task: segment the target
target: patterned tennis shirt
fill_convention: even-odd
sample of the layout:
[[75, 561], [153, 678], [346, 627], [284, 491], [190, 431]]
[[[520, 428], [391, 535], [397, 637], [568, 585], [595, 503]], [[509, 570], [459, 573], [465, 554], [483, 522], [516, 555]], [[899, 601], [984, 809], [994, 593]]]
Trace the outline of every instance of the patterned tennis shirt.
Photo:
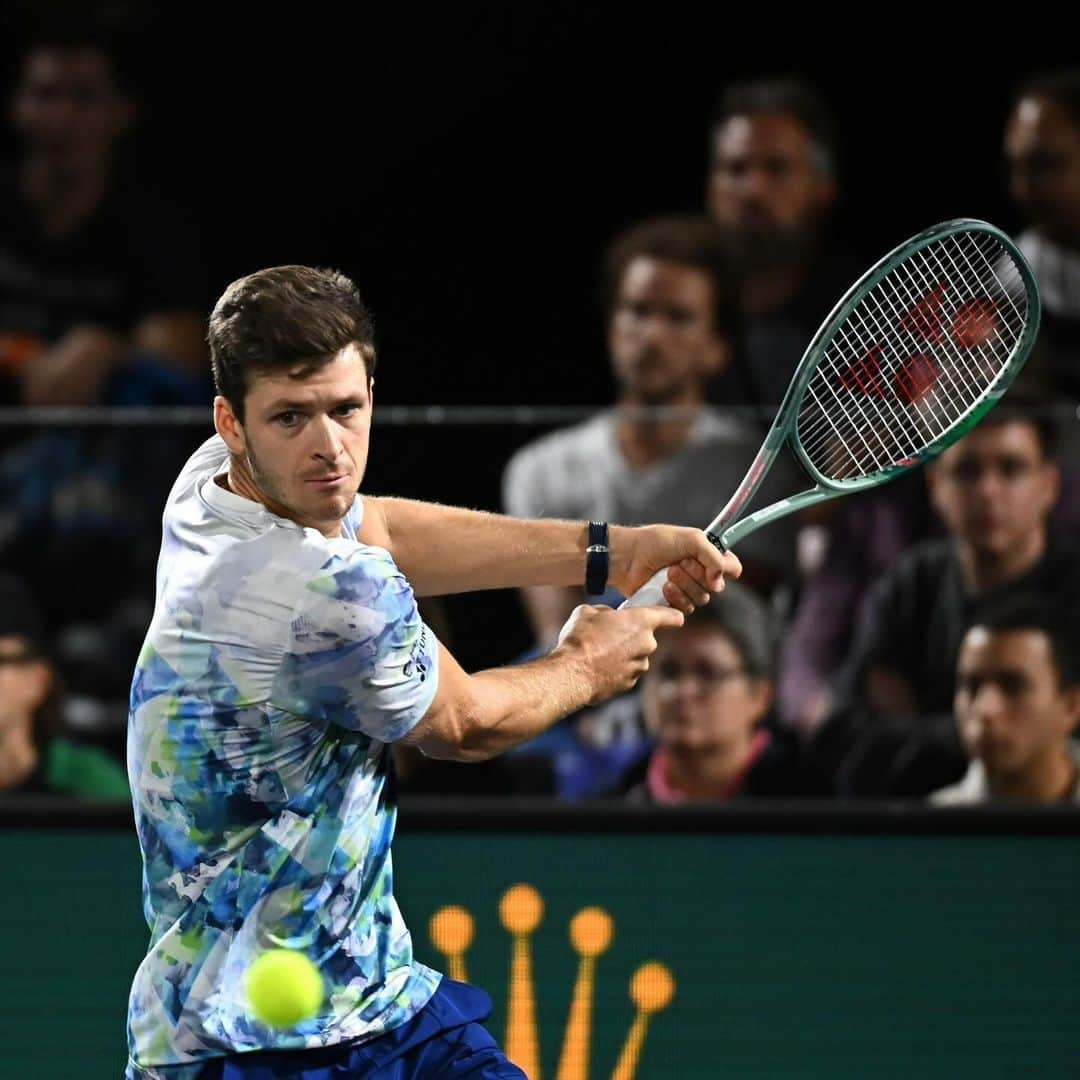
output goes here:
[[[411, 588], [386, 550], [356, 541], [364, 505], [358, 496], [338, 539], [298, 525], [222, 488], [215, 478], [227, 470], [227, 447], [215, 436], [197, 450], [180, 474], [165, 507], [155, 613], [135, 671], [130, 702], [128, 769], [143, 860], [143, 907], [151, 932], [148, 953], [136, 972], [128, 1006], [129, 1079], [182, 1080], [215, 1056], [257, 1049], [289, 1050], [374, 1038], [406, 1022], [428, 1002], [442, 976], [413, 959], [410, 936], [393, 897], [391, 848], [397, 809], [388, 787], [389, 743], [405, 734], [426, 714], [438, 682], [436, 639], [420, 618]], [[251, 1016], [243, 985], [246, 969], [262, 951], [275, 947], [299, 948], [319, 965], [327, 990], [320, 1013], [293, 1028], [270, 1030]]]

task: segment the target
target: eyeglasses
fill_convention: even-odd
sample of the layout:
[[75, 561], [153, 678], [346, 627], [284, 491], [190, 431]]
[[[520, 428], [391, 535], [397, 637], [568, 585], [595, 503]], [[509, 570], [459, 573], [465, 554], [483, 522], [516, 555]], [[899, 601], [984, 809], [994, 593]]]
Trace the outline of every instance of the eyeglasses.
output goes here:
[[1036, 469], [1036, 464], [1024, 459], [1011, 457], [1004, 457], [991, 461], [982, 461], [966, 459], [947, 466], [947, 471], [953, 480], [966, 484], [972, 484], [978, 482], [986, 472], [991, 472], [1007, 482], [1013, 482], [1023, 479]]
[[674, 683], [683, 678], [693, 679], [699, 686], [712, 690], [718, 688], [731, 680], [748, 674], [744, 666], [730, 668], [711, 665], [706, 663], [680, 664], [676, 662], [663, 662], [654, 669], [653, 677], [660, 682]]

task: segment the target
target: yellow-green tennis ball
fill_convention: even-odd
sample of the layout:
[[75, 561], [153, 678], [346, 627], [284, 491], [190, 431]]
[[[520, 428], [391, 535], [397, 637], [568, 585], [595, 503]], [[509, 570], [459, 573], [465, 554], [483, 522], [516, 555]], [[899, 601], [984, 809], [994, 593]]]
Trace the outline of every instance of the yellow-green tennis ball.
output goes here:
[[245, 985], [252, 1012], [265, 1025], [279, 1028], [290, 1027], [314, 1015], [322, 1004], [324, 997], [323, 979], [317, 967], [304, 953], [284, 948], [267, 951], [259, 956], [248, 968], [245, 979]]

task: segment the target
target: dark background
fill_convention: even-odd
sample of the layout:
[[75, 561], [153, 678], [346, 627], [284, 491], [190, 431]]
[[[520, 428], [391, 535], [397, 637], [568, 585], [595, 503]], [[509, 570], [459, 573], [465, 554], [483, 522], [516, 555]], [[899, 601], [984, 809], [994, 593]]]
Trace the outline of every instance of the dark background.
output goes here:
[[[1021, 225], [1009, 203], [1001, 163], [1001, 133], [1011, 91], [1030, 72], [1077, 61], [1080, 51], [1062, 25], [951, 17], [934, 8], [782, 11], [664, 4], [651, 6], [355, 4], [346, 9], [308, 5], [287, 15], [241, 4], [159, 8], [132, 2], [76, 7], [24, 2], [5, 9], [0, 48], [9, 86], [20, 42], [39, 24], [85, 23], [87, 10], [116, 32], [127, 75], [142, 97], [141, 121], [126, 146], [124, 165], [147, 189], [185, 206], [204, 246], [207, 307], [230, 280], [266, 265], [291, 262], [338, 266], [356, 279], [375, 313], [379, 351], [377, 404], [506, 404], [601, 405], [611, 400], [598, 285], [604, 247], [619, 229], [649, 214], [702, 208], [711, 113], [719, 90], [735, 79], [800, 74], [818, 89], [837, 118], [842, 198], [835, 224], [836, 243], [870, 262], [915, 231], [953, 216], [982, 216], [1012, 231]], [[375, 433], [365, 490], [499, 509], [499, 477], [508, 455], [544, 426], [382, 427]], [[455, 648], [469, 667], [503, 661], [527, 646], [529, 637], [514, 596], [450, 600]], [[6, 131], [0, 157], [15, 149]]]
[[[931, 6], [847, 14], [821, 7], [819, 19], [795, 19], [772, 6], [760, 12], [663, 4], [642, 8], [570, 4], [352, 5], [346, 10], [305, 5], [301, 16], [233, 5], [192, 5], [164, 11], [131, 3], [102, 6], [102, 21], [120, 28], [132, 77], [145, 99], [141, 124], [128, 150], [144, 184], [187, 203], [204, 236], [211, 300], [230, 279], [265, 265], [292, 261], [336, 265], [355, 276], [375, 310], [381, 348], [380, 401], [397, 403], [464, 402], [600, 403], [609, 396], [597, 299], [597, 273], [604, 245], [619, 228], [648, 214], [701, 207], [711, 111], [719, 88], [738, 78], [800, 73], [818, 88], [837, 117], [844, 194], [837, 229], [842, 243], [870, 260], [918, 229], [951, 216], [984, 216], [1007, 228], [1018, 224], [1008, 204], [1000, 163], [1001, 129], [1010, 91], [1026, 73], [1080, 58], [1063, 25], [1019, 30], [1004, 19], [951, 19]], [[61, 6], [13, 6], [5, 23], [7, 69], [24, 31]]]

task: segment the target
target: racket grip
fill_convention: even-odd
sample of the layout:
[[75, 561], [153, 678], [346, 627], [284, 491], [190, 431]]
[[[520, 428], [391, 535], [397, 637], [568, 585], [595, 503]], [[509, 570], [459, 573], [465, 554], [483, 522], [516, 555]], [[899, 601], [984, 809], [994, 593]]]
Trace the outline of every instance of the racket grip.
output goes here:
[[668, 568], [664, 568], [655, 574], [629, 598], [624, 601], [620, 607], [634, 607], [652, 605], [669, 606], [663, 595], [663, 586], [667, 579], [668, 573]]

